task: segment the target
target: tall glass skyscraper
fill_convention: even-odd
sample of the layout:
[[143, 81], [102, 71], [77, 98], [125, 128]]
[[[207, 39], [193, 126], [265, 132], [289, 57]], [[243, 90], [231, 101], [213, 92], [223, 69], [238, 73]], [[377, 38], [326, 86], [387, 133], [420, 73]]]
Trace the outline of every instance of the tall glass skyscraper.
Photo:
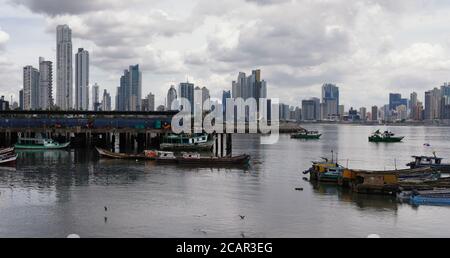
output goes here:
[[80, 110], [89, 110], [89, 52], [83, 49], [84, 48], [79, 48], [75, 56], [75, 94], [76, 98], [75, 105], [75, 109]]
[[57, 51], [56, 55], [57, 60], [56, 69], [57, 67], [56, 100], [56, 105], [63, 110], [68, 110], [73, 108], [73, 77], [72, 54], [72, 50], [71, 29], [66, 25], [57, 25]]
[[140, 111], [142, 99], [141, 100], [142, 84], [142, 74], [139, 69], [139, 65], [137, 64], [135, 65], [131, 65], [128, 70], [125, 70], [120, 80], [120, 85], [117, 90], [116, 101], [116, 110], [123, 111]]
[[336, 85], [328, 83], [327, 83], [322, 86], [322, 106], [324, 110], [322, 110], [322, 119], [327, 119], [331, 117], [336, 116], [342, 115], [343, 114], [339, 114], [339, 89]]

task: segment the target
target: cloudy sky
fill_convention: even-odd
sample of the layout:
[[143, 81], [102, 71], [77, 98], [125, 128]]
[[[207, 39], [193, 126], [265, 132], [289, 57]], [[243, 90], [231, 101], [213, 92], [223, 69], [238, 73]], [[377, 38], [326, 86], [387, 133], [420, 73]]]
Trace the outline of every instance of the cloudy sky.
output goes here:
[[450, 0], [363, 0], [359, 1], [337, 0], [163, 0], [0, 0], [0, 95], [17, 95], [22, 85], [22, 67], [26, 65], [38, 66], [39, 55], [55, 62], [55, 29], [57, 24], [67, 24], [72, 28], [74, 53], [80, 46], [90, 51], [91, 65], [90, 80], [111, 91], [114, 95], [122, 70], [133, 64], [139, 63], [143, 71], [143, 95], [152, 92], [156, 94], [157, 104], [163, 104], [165, 95], [170, 85], [179, 83], [187, 78], [198, 85], [210, 88], [212, 97], [220, 97], [222, 89], [231, 89], [231, 81], [236, 78], [239, 71], [250, 73], [255, 68], [262, 69], [263, 78], [268, 81], [268, 92], [270, 97], [279, 97], [281, 101], [293, 105], [299, 105], [301, 100], [313, 96], [320, 96], [320, 86], [325, 82], [335, 83], [340, 87], [341, 101], [347, 108], [385, 104], [390, 91], [408, 94], [415, 89], [422, 99], [424, 91], [450, 80]]

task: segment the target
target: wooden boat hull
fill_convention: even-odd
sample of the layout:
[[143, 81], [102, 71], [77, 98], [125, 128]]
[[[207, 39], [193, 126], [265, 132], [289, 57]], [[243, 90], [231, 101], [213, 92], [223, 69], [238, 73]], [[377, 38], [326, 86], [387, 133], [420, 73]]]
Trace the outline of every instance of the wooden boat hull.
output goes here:
[[99, 153], [101, 157], [113, 159], [123, 159], [134, 160], [139, 159], [137, 160], [151, 159], [142, 154], [133, 154], [115, 153], [104, 149], [98, 148], [96, 147], [97, 152]]
[[294, 134], [290, 136], [292, 137], [290, 138], [295, 139], [320, 139], [321, 135], [322, 134], [314, 135], [304, 135]]
[[367, 139], [369, 139], [369, 142], [373, 142], [378, 143], [384, 142], [389, 143], [400, 142], [405, 138], [403, 137], [388, 137], [384, 138], [380, 137], [371, 136]]
[[250, 160], [250, 155], [244, 154], [242, 155], [231, 157], [202, 157], [197, 159], [193, 158], [182, 158], [184, 157], [177, 158], [177, 163], [183, 165], [194, 165], [217, 166], [223, 166], [244, 165], [248, 165]]
[[16, 162], [18, 155], [16, 154], [11, 156], [10, 156], [0, 160], [0, 166], [13, 166], [17, 163]]
[[14, 152], [15, 148], [13, 147], [8, 148], [0, 149], [0, 155], [6, 154]]
[[112, 159], [117, 159], [140, 160], [147, 160], [156, 161], [157, 163], [164, 164], [192, 165], [199, 166], [205, 166], [209, 167], [222, 166], [248, 165], [250, 160], [250, 155], [245, 154], [237, 156], [231, 157], [211, 157], [189, 158], [178, 157], [174, 158], [162, 158], [145, 156], [144, 154], [132, 154], [116, 153], [105, 150], [100, 148], [96, 148], [101, 157]]
[[15, 144], [15, 148], [18, 149], [30, 149], [41, 150], [45, 150], [64, 149], [70, 146], [70, 142], [67, 142], [62, 144], [50, 146], [36, 145], [35, 145]]

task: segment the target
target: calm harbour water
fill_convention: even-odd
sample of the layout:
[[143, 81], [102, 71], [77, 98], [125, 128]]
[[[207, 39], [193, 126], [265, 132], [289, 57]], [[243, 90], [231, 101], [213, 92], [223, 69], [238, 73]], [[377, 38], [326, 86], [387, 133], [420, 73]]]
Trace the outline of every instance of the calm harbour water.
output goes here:
[[[425, 206], [413, 207], [407, 204], [400, 204], [392, 197], [353, 194], [332, 185], [314, 185], [304, 180], [301, 172], [309, 167], [312, 161], [324, 156], [331, 156], [331, 150], [338, 153], [340, 163], [353, 168], [386, 169], [403, 168], [413, 154], [430, 154], [435, 151], [450, 162], [450, 127], [380, 127], [407, 137], [402, 144], [376, 144], [367, 142], [367, 136], [378, 128], [367, 126], [335, 125], [313, 125], [306, 128], [319, 130], [324, 134], [319, 141], [290, 140], [289, 135], [281, 135], [278, 143], [273, 145], [260, 145], [258, 135], [240, 135], [233, 137], [233, 154], [248, 153], [252, 155], [252, 165], [248, 170], [232, 169], [183, 168], [169, 165], [157, 166], [150, 162], [138, 161], [99, 160], [95, 151], [78, 150], [37, 152], [20, 152], [17, 169], [0, 168], [0, 237], [64, 237], [74, 232], [82, 237], [365, 237], [370, 234], [378, 234], [383, 237], [450, 237], [450, 207]], [[295, 187], [303, 187], [305, 191], [294, 191]], [[424, 143], [429, 143], [432, 147], [424, 147]], [[242, 220], [239, 215], [246, 215]]]

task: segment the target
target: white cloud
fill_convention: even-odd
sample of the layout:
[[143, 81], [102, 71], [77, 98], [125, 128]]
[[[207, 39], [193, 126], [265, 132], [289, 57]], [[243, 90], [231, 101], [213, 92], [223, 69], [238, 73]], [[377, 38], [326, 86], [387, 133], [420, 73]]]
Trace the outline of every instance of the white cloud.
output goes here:
[[1, 26], [0, 29], [0, 50], [2, 50], [5, 46], [7, 44], [5, 43], [9, 41], [10, 37], [8, 33], [2, 30]]

